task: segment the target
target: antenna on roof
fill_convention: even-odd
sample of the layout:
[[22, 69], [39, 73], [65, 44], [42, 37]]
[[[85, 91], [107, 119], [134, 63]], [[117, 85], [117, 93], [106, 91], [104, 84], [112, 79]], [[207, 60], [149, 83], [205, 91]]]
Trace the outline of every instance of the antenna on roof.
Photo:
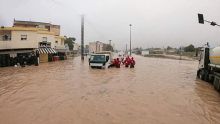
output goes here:
[[14, 17], [13, 28], [16, 20], [16, 19]]

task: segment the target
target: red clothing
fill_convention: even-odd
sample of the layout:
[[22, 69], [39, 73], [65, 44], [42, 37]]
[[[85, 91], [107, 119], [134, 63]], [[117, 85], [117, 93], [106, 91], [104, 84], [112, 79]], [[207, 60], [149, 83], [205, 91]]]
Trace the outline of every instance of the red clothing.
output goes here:
[[132, 59], [130, 61], [130, 68], [134, 68], [135, 62], [135, 61], [132, 56]]
[[117, 68], [120, 68], [120, 64], [121, 64], [119, 59], [117, 59], [116, 62], [116, 64], [115, 64]]
[[135, 65], [135, 60], [133, 59], [129, 62], [133, 65]]
[[112, 63], [114, 65], [118, 64], [117, 63], [117, 60], [115, 58]]
[[129, 57], [127, 57], [125, 61], [125, 67], [128, 67], [131, 63], [131, 61]]

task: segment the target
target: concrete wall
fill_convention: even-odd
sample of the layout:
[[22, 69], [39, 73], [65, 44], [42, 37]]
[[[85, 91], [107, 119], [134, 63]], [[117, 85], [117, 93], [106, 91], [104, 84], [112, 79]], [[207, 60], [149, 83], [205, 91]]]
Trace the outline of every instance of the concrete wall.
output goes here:
[[90, 42], [89, 45], [89, 52], [91, 53], [96, 52], [96, 43], [94, 42]]
[[95, 52], [99, 52], [103, 51], [103, 46], [105, 45], [101, 42], [90, 42], [89, 45], [89, 51], [90, 53]]
[[24, 24], [18, 23], [14, 23], [14, 25], [12, 26], [17, 27], [22, 27], [29, 28], [27, 27], [31, 28], [35, 28], [38, 27], [48, 29], [49, 32], [52, 32], [57, 36], [61, 35], [60, 34], [60, 25], [55, 25], [46, 23], [34, 22], [28, 21]]
[[145, 50], [147, 51], [143, 51], [142, 50], [141, 55], [145, 56], [143, 55], [149, 55], [149, 51]]
[[[51, 43], [55, 45], [53, 46], [57, 49], [65, 49], [64, 40], [64, 39], [59, 37], [55, 37], [55, 39], [53, 43]], [[57, 40], [57, 44], [56, 42]]]
[[56, 36], [59, 36], [60, 34], [60, 26], [58, 25], [52, 25], [50, 28], [50, 32], [54, 32]]
[[39, 59], [40, 57], [40, 63], [43, 63], [48, 62], [48, 54], [40, 54]]
[[[37, 33], [33, 31], [12, 31], [11, 34], [11, 41], [0, 41], [0, 49], [11, 49], [20, 48], [18, 49], [23, 48], [38, 48], [38, 41], [36, 41]], [[21, 40], [21, 35], [27, 35], [27, 40]]]
[[47, 42], [50, 42], [51, 44], [51, 48], [55, 48], [55, 39], [54, 35], [48, 34], [37, 34], [37, 35], [36, 39], [38, 43], [43, 41], [43, 37], [47, 37]]
[[[9, 41], [1, 41], [0, 39], [0, 50], [3, 49], [13, 49], [30, 48], [38, 48], [39, 46], [39, 42], [41, 42], [43, 41], [43, 37], [47, 37], [47, 42], [51, 42], [51, 48], [55, 48], [56, 45], [56, 48], [63, 49], [65, 48], [64, 43], [64, 39], [55, 36], [51, 34], [41, 33], [40, 33], [36, 31], [11, 31], [11, 40]], [[27, 40], [21, 40], [21, 35], [27, 35]], [[57, 41], [58, 41], [58, 43], [54, 42]]]

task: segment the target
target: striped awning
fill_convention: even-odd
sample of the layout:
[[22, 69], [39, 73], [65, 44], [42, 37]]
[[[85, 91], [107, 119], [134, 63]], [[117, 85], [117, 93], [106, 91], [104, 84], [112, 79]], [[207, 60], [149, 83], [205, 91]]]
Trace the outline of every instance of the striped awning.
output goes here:
[[40, 48], [36, 49], [38, 50], [40, 54], [53, 54], [57, 52], [53, 49], [51, 48], [50, 48]]

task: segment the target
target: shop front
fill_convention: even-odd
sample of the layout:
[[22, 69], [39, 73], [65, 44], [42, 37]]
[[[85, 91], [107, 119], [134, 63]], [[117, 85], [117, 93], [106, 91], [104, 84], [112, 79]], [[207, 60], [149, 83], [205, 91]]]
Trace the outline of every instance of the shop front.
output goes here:
[[17, 66], [19, 66], [32, 65], [36, 63], [36, 58], [37, 58], [35, 53], [33, 49], [28, 49], [24, 50], [20, 49], [14, 49], [12, 50], [8, 50], [0, 51], [0, 67]]
[[38, 48], [37, 51], [39, 51], [39, 59], [40, 63], [50, 62], [53, 61], [53, 56], [56, 55], [57, 52], [53, 49], [52, 48], [48, 48], [44, 47], [46, 48]]

